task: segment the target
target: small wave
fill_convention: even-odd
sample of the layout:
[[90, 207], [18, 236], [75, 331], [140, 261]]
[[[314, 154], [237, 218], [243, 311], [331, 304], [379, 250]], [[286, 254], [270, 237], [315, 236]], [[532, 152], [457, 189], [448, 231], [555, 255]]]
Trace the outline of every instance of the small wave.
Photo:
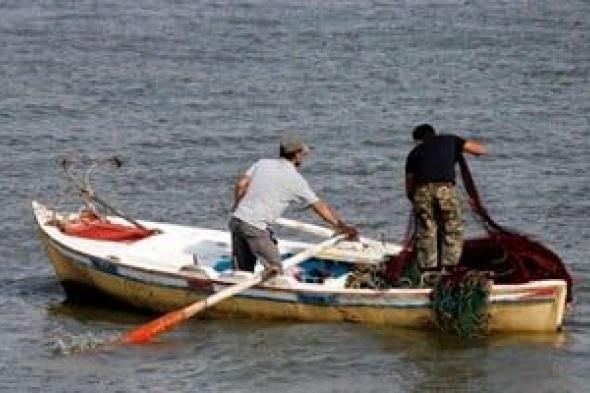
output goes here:
[[75, 334], [64, 332], [59, 332], [54, 334], [51, 340], [47, 345], [50, 352], [55, 355], [71, 355], [79, 353], [85, 353], [95, 351], [105, 347], [108, 343], [112, 342], [112, 337], [106, 334], [87, 333], [79, 334]]

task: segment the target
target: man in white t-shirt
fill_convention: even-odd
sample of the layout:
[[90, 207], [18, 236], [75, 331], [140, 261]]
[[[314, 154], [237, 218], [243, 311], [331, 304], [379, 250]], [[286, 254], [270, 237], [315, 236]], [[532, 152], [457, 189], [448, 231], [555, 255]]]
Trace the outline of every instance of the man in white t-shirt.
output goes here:
[[235, 185], [234, 204], [229, 225], [232, 237], [232, 251], [235, 269], [253, 271], [257, 258], [261, 258], [269, 274], [282, 273], [280, 254], [270, 227], [291, 203], [298, 202], [310, 206], [315, 213], [338, 232], [346, 234], [349, 239], [358, 238], [358, 231], [354, 227], [345, 224], [327, 203], [318, 198], [298, 170], [309, 149], [296, 135], [286, 135], [280, 141], [280, 157], [275, 159], [260, 159], [248, 169], [246, 173], [238, 178]]

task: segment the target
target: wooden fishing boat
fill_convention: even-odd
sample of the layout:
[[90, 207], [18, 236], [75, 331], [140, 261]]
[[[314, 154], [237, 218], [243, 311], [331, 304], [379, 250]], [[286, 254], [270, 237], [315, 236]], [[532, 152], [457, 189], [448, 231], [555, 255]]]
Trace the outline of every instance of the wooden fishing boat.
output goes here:
[[[154, 312], [165, 312], [177, 309], [251, 278], [253, 273], [232, 270], [230, 258], [230, 235], [223, 231], [138, 220], [142, 227], [151, 229], [149, 236], [133, 236], [133, 227], [129, 227], [128, 237], [84, 237], [83, 228], [79, 232], [64, 230], [63, 222], [78, 224], [83, 221], [81, 214], [63, 214], [49, 209], [41, 203], [33, 202], [33, 210], [40, 236], [56, 275], [68, 296], [103, 298]], [[256, 318], [307, 321], [346, 321], [404, 327], [427, 328], [434, 326], [434, 313], [431, 307], [431, 288], [395, 288], [383, 290], [345, 288], [345, 283], [351, 267], [360, 264], [372, 264], [400, 251], [399, 245], [373, 241], [366, 244], [343, 242], [302, 263], [296, 268], [244, 291], [211, 307], [206, 313], [217, 315], [238, 315]], [[566, 280], [548, 279], [512, 285], [492, 285], [488, 301], [489, 331], [515, 331], [548, 332], [559, 330], [563, 323], [567, 291]], [[291, 255], [310, 246], [307, 242], [279, 240], [280, 254]], [[125, 221], [116, 217], [109, 217], [109, 225], [124, 227]]]

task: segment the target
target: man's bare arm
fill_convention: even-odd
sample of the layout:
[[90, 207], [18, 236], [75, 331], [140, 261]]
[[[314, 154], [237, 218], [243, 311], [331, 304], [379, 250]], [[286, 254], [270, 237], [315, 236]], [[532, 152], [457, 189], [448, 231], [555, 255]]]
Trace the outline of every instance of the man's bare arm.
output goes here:
[[322, 200], [319, 200], [311, 205], [312, 210], [321, 218], [331, 226], [335, 229], [341, 221], [339, 216], [331, 209], [327, 203]]
[[478, 156], [487, 154], [487, 150], [483, 144], [474, 140], [468, 139], [465, 143], [463, 147], [463, 150], [468, 153]]
[[327, 203], [321, 200], [319, 200], [311, 205], [312, 210], [332, 227], [335, 233], [344, 234], [347, 240], [358, 241], [359, 237], [359, 233], [357, 229], [353, 226], [348, 225], [343, 222], [337, 214], [331, 208]]
[[246, 193], [250, 183], [250, 178], [245, 175], [240, 175], [236, 181], [234, 192], [234, 202], [231, 211], [234, 211], [237, 207], [240, 201]]

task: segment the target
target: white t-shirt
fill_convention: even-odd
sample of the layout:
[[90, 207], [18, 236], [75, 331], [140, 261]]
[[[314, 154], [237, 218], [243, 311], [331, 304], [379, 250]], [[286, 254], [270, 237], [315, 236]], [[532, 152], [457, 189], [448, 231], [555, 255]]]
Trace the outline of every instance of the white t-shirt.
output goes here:
[[316, 203], [319, 199], [302, 176], [291, 162], [283, 158], [276, 159], [261, 159], [249, 168], [246, 174], [250, 179], [250, 183], [246, 192], [233, 213], [233, 216], [259, 229], [265, 229], [283, 214], [284, 210], [293, 202], [304, 203], [308, 205]]

